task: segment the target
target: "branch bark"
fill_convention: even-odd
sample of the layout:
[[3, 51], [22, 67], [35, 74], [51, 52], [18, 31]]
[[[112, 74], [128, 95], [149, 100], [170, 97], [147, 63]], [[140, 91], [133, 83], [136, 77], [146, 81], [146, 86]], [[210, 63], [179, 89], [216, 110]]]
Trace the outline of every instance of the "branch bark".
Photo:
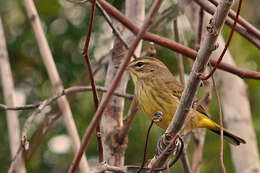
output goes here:
[[[51, 103], [55, 101], [59, 98], [65, 95], [69, 95], [69, 94], [81, 92], [92, 91], [92, 87], [86, 86], [75, 86], [73, 87], [72, 87], [65, 89], [49, 98], [40, 102], [41, 103], [32, 104], [21, 106], [9, 106], [2, 104], [0, 104], [0, 109], [3, 110], [10, 110], [14, 111], [19, 110], [24, 110], [35, 109], [39, 107], [43, 102], [46, 102]], [[113, 94], [118, 97], [121, 97], [127, 99], [133, 99], [133, 95], [129, 94], [125, 94], [117, 92], [114, 92]], [[107, 92], [107, 89], [103, 87], [98, 86], [96, 87], [97, 91], [103, 92]]]
[[[5, 41], [5, 37], [2, 22], [1, 15], [0, 18], [0, 70], [1, 80], [3, 88], [4, 97], [5, 101], [8, 106], [16, 106], [16, 102], [14, 84], [10, 65], [8, 55], [7, 49]], [[11, 154], [12, 158], [14, 158], [19, 148], [20, 144], [20, 128], [18, 116], [18, 112], [8, 111], [6, 111], [7, 121], [9, 136]], [[14, 172], [18, 173], [26, 173], [26, 170], [23, 158], [21, 152], [17, 157], [16, 163], [14, 166]]]
[[[103, 138], [104, 154], [105, 161], [110, 165], [117, 166], [124, 166], [124, 158], [127, 142], [126, 138], [120, 141], [115, 137], [118, 137], [119, 129], [123, 127], [123, 118], [124, 100], [125, 99], [113, 96], [104, 113], [102, 117], [101, 125]], [[106, 79], [105, 86], [107, 89], [111, 85], [111, 81], [115, 78], [115, 74], [118, 72], [118, 68], [122, 62], [128, 50], [124, 46], [123, 42], [116, 38], [115, 37], [114, 47], [112, 51], [112, 56], [109, 61], [109, 64]], [[137, 25], [141, 25], [144, 19], [145, 1], [143, 0], [126, 0], [126, 16], [130, 19]], [[121, 93], [125, 93], [128, 81], [129, 81], [129, 74], [125, 73], [122, 78], [116, 90], [116, 91]], [[123, 40], [126, 40], [126, 45], [131, 45], [136, 38], [132, 33], [122, 28], [123, 32]], [[140, 56], [141, 48], [142, 43], [140, 42], [136, 50], [135, 49], [135, 54], [137, 57]]]

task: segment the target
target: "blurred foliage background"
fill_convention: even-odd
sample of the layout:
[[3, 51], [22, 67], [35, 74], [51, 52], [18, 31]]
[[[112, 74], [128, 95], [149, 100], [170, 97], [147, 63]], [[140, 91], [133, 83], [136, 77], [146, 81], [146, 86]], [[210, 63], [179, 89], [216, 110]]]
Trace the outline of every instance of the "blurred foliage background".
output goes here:
[[[50, 46], [60, 75], [65, 88], [78, 85], [90, 85], [85, 63], [81, 53], [89, 22], [90, 10], [90, 4], [76, 4], [70, 3], [64, 0], [35, 0], [36, 5]], [[17, 0], [8, 1], [4, 0], [0, 0], [0, 14], [3, 20], [9, 55], [11, 66], [18, 98], [17, 100], [19, 105], [36, 103], [45, 99], [53, 95], [53, 91], [43, 64], [41, 58], [35, 37], [21, 1]], [[30, 162], [25, 164], [29, 172], [65, 172], [68, 168], [71, 162], [73, 155], [66, 131], [61, 117], [56, 123], [40, 145]], [[93, 63], [94, 69], [98, 68], [97, 63], [102, 57], [107, 55], [112, 47], [113, 35], [107, 32], [108, 26], [100, 14], [97, 9], [95, 18], [92, 36], [90, 54]], [[133, 127], [129, 134], [129, 144], [126, 154], [126, 164], [141, 164], [146, 132], [150, 121], [139, 112], [134, 121]], [[238, 66], [258, 71], [260, 71], [260, 51], [239, 35], [235, 33], [230, 48], [231, 52]], [[94, 107], [91, 91], [86, 93], [74, 94], [68, 96], [79, 133], [82, 136], [92, 117], [94, 112]], [[220, 142], [219, 138], [207, 132], [206, 143], [204, 150], [204, 162], [202, 163], [201, 172], [210, 172], [214, 173], [221, 172], [219, 157]], [[9, 167], [11, 161], [7, 128], [5, 112], [0, 111], [0, 172], [6, 172]], [[257, 138], [260, 139], [260, 82], [256, 80], [246, 80], [248, 87], [248, 91]], [[260, 7], [257, 1], [245, 1], [242, 10], [241, 15], [259, 29], [260, 24]], [[166, 63], [173, 73], [177, 74], [176, 59], [176, 54], [168, 49], [157, 46], [159, 56]], [[154, 126], [150, 135], [148, 158], [152, 157], [158, 137], [162, 134], [162, 130]], [[92, 139], [86, 151], [87, 158], [90, 160], [90, 164], [96, 163], [97, 155], [97, 148], [95, 136]], [[39, 123], [44, 117], [58, 112], [56, 103], [51, 105], [35, 120], [31, 131], [33, 133]], [[102, 86], [104, 82], [104, 77], [107, 65], [107, 58], [105, 57], [102, 63], [102, 68], [97, 72], [95, 77], [97, 84]], [[230, 156], [230, 151], [228, 145], [224, 144], [224, 156], [227, 172], [233, 172], [234, 170]], [[210, 112], [216, 121], [218, 118], [216, 98], [213, 98], [210, 107]], [[21, 128], [26, 118], [33, 112], [29, 111], [20, 111], [19, 116]], [[123, 12], [124, 10], [124, 1], [109, 1], [115, 6]], [[223, 34], [226, 39], [231, 29], [230, 28], [224, 27]], [[182, 167], [179, 162], [173, 169], [178, 172], [182, 172]], [[128, 93], [133, 93], [133, 85], [131, 81], [129, 82]], [[160, 34], [166, 36], [172, 34], [163, 29]], [[3, 103], [3, 95], [1, 85], [0, 86], [0, 102]], [[187, 60], [185, 59], [186, 74], [190, 70]], [[191, 142], [188, 153], [190, 157], [193, 145]], [[130, 101], [127, 100], [125, 112], [127, 112]], [[193, 47], [191, 39], [188, 46]], [[260, 140], [258, 143], [260, 149]]]

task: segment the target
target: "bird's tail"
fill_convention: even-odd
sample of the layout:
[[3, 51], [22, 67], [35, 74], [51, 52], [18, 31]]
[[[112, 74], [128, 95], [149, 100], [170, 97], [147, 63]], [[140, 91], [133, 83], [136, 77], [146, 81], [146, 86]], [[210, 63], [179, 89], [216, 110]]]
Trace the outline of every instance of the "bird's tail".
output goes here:
[[[245, 144], [246, 142], [245, 140], [235, 135], [231, 132], [224, 128], [223, 129], [223, 136], [225, 140], [231, 144], [237, 146], [241, 144], [239, 143], [241, 143]], [[221, 132], [220, 127], [220, 126], [213, 121], [208, 118], [206, 118], [201, 121], [206, 121], [208, 122], [204, 124], [207, 124], [207, 127], [204, 128], [207, 128], [213, 132], [219, 135], [220, 135]]]

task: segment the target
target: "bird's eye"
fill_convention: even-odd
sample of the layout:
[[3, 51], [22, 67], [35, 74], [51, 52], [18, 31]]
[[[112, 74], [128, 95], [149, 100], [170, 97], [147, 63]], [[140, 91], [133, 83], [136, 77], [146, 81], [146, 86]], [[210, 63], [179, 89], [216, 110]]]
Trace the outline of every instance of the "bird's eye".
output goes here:
[[141, 67], [144, 65], [144, 62], [138, 62], [136, 65], [136, 66]]

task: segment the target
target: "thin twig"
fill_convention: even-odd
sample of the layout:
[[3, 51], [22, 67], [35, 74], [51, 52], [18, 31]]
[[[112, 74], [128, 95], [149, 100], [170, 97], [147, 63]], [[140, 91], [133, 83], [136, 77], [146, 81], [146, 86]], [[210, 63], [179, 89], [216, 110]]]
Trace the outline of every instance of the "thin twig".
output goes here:
[[[258, 37], [256, 38], [260, 38], [260, 30], [259, 30], [251, 24], [244, 19], [243, 17], [239, 16], [238, 21], [238, 23], [242, 26], [249, 32], [255, 35], [256, 36]], [[235, 12], [231, 9], [228, 15], [230, 17], [234, 20], [236, 20], [236, 12]], [[219, 3], [218, 1], [214, 0], [208, 0], [217, 7]]]
[[[96, 0], [93, 0], [92, 5], [90, 20], [88, 30], [87, 37], [85, 41], [85, 44], [84, 49], [82, 54], [85, 58], [86, 63], [88, 68], [89, 77], [91, 82], [92, 91], [93, 95], [93, 99], [95, 104], [95, 111], [97, 110], [99, 105], [99, 101], [97, 93], [96, 86], [93, 73], [92, 67], [89, 56], [88, 57], [88, 52], [91, 35], [93, 24], [94, 14], [95, 12]], [[96, 127], [96, 135], [98, 146], [99, 161], [100, 163], [103, 162], [104, 158], [103, 153], [103, 149], [101, 136], [100, 127], [100, 122], [99, 122]]]
[[[110, 100], [112, 95], [120, 81], [121, 78], [135, 50], [143, 36], [146, 31], [151, 23], [153, 15], [154, 15], [159, 8], [162, 1], [163, 0], [157, 0], [154, 5], [150, 12], [148, 17], [143, 25], [141, 29], [129, 50], [128, 54], [126, 55], [125, 60], [122, 64], [119, 71], [111, 85], [106, 96], [105, 97], [102, 101], [91, 122], [84, 135], [82, 143], [79, 151], [73, 161], [69, 170], [70, 173], [74, 173], [76, 170], [78, 166], [80, 160], [85, 150], [93, 131], [100, 119], [104, 111], [106, 106]], [[100, 2], [99, 0], [97, 1]]]
[[[260, 49], [260, 41], [255, 35], [250, 33], [244, 28], [240, 25], [237, 25], [236, 28], [235, 28], [238, 33], [254, 45], [258, 48]], [[194, 0], [194, 2], [195, 2], [199, 5], [207, 12], [212, 15], [216, 12], [215, 11], [214, 7], [210, 6], [210, 5], [207, 1], [201, 0]], [[234, 23], [232, 19], [228, 18], [227, 17], [225, 23], [230, 27], [232, 27]]]
[[101, 163], [101, 164], [96, 167], [98, 168], [96, 168], [91, 172], [94, 173], [99, 173], [109, 171], [120, 173], [127, 173], [127, 169], [126, 165], [125, 167], [118, 167], [109, 165], [105, 163]]
[[218, 91], [216, 87], [215, 81], [213, 76], [212, 75], [212, 80], [213, 86], [215, 90], [216, 95], [218, 104], [219, 115], [220, 125], [220, 134], [221, 138], [220, 151], [220, 159], [222, 171], [224, 173], [226, 173], [225, 164], [224, 166], [223, 151], [223, 144], [224, 146], [223, 142], [224, 138], [223, 137], [223, 115], [221, 105], [220, 97]]
[[202, 74], [199, 76], [201, 80], [206, 80], [210, 78], [212, 75], [213, 77], [213, 75], [216, 70], [218, 66], [222, 60], [229, 46], [232, 39], [233, 34], [235, 30], [235, 29], [238, 19], [240, 12], [240, 11], [242, 4], [242, 0], [239, 0], [239, 3], [236, 16], [232, 29], [227, 42], [217, 62], [214, 66], [210, 73], [206, 76], [202, 76], [204, 75]]
[[146, 137], [145, 144], [143, 159], [142, 163], [140, 167], [136, 172], [136, 173], [140, 173], [142, 170], [145, 164], [146, 158], [146, 156], [148, 144], [150, 133], [150, 131], [152, 127], [155, 122], [160, 122], [162, 119], [162, 112], [156, 112], [153, 117], [148, 129]]
[[185, 146], [182, 154], [180, 158], [181, 159], [184, 170], [185, 173], [192, 173], [192, 172], [189, 161], [186, 151]]
[[18, 148], [16, 153], [11, 162], [10, 166], [8, 170], [8, 173], [13, 173], [14, 171], [14, 167], [17, 161], [19, 156], [23, 150], [22, 144], [21, 146], [20, 144], [19, 148]]
[[[171, 162], [170, 164], [161, 168], [151, 168], [143, 167], [142, 169], [150, 172], [153, 171], [163, 171], [168, 169], [168, 167], [172, 167], [179, 159], [183, 151], [184, 145], [184, 143], [181, 137], [179, 135], [178, 138], [180, 142], [180, 146], [179, 151], [176, 152], [178, 152], [176, 156]], [[176, 138], [174, 139], [172, 139], [169, 143], [165, 149], [162, 153], [162, 155], [163, 155], [168, 152], [168, 150], [172, 147], [174, 143]], [[141, 166], [131, 165], [126, 165], [126, 166], [129, 170], [130, 168], [135, 169], [139, 169], [140, 167]]]
[[[74, 93], [90, 91], [92, 91], [92, 87], [86, 86], [75, 86], [73, 87], [72, 87], [65, 89], [59, 93], [58, 93], [47, 99], [42, 101], [42, 102], [35, 104], [23, 105], [25, 106], [10, 107], [6, 105], [2, 104], [0, 104], [0, 110], [10, 110], [14, 111], [21, 110], [26, 110], [38, 108], [42, 103], [48, 100], [50, 100], [52, 101], [47, 103], [49, 104], [55, 101], [62, 96]], [[133, 95], [129, 94], [124, 94], [117, 92], [112, 93], [116, 96], [128, 99], [133, 99]], [[103, 87], [98, 86], [96, 87], [97, 91], [102, 92], [107, 92], [107, 89]]]
[[[108, 24], [111, 28], [114, 34], [123, 44], [125, 48], [129, 49], [129, 47], [125, 40], [122, 37], [120, 33], [116, 28], [116, 26], [115, 28], [111, 19], [107, 13], [97, 1], [96, 4], [96, 5], [100, 11], [104, 18], [107, 22]], [[133, 55], [134, 59], [137, 59], [137, 57], [135, 54]]]
[[29, 150], [24, 153], [26, 162], [30, 161], [32, 157], [36, 151], [41, 145], [40, 145], [42, 142], [44, 138], [48, 133], [51, 129], [53, 125], [61, 116], [61, 114], [57, 113], [53, 114], [50, 114], [44, 117], [44, 118], [38, 126], [37, 124], [37, 128], [32, 136], [30, 140], [30, 146]]
[[118, 138], [118, 142], [121, 144], [122, 144], [125, 138], [128, 134], [128, 132], [129, 132], [133, 121], [135, 116], [138, 109], [138, 104], [136, 100], [134, 98], [130, 106], [129, 111], [125, 119], [123, 127], [119, 130]]
[[145, 144], [143, 156], [143, 160], [141, 166], [140, 167], [136, 172], [136, 173], [140, 173], [142, 170], [145, 164], [146, 158], [147, 149], [149, 137], [151, 128], [152, 128], [154, 121], [152, 120], [149, 126], [146, 136]]
[[[182, 85], [185, 86], [185, 75], [184, 71], [183, 58], [182, 54], [178, 53], [177, 54], [178, 70], [179, 71], [180, 79]], [[173, 24], [175, 39], [177, 43], [180, 42], [179, 35], [178, 26], [177, 19], [175, 19], [173, 23]]]
[[[196, 51], [181, 44], [175, 42], [169, 39], [153, 34], [149, 32], [146, 32], [143, 39], [149, 41], [151, 41], [174, 51], [181, 53], [186, 56], [190, 58], [195, 60], [197, 55]], [[97, 0], [100, 4], [107, 12], [108, 13], [114, 17], [125, 26], [134, 33], [137, 34], [139, 30], [137, 26], [123, 15], [121, 12], [107, 2], [103, 0]], [[242, 78], [245, 78], [260, 79], [260, 72], [239, 68], [223, 62], [222, 61], [218, 67], [218, 68], [236, 75]], [[216, 60], [212, 58], [210, 61], [211, 65], [215, 65], [217, 61]]]
[[202, 38], [203, 23], [204, 19], [204, 12], [202, 7], [200, 7], [199, 16], [198, 27], [197, 31], [197, 35], [195, 39], [195, 49], [198, 51], [199, 50]]

